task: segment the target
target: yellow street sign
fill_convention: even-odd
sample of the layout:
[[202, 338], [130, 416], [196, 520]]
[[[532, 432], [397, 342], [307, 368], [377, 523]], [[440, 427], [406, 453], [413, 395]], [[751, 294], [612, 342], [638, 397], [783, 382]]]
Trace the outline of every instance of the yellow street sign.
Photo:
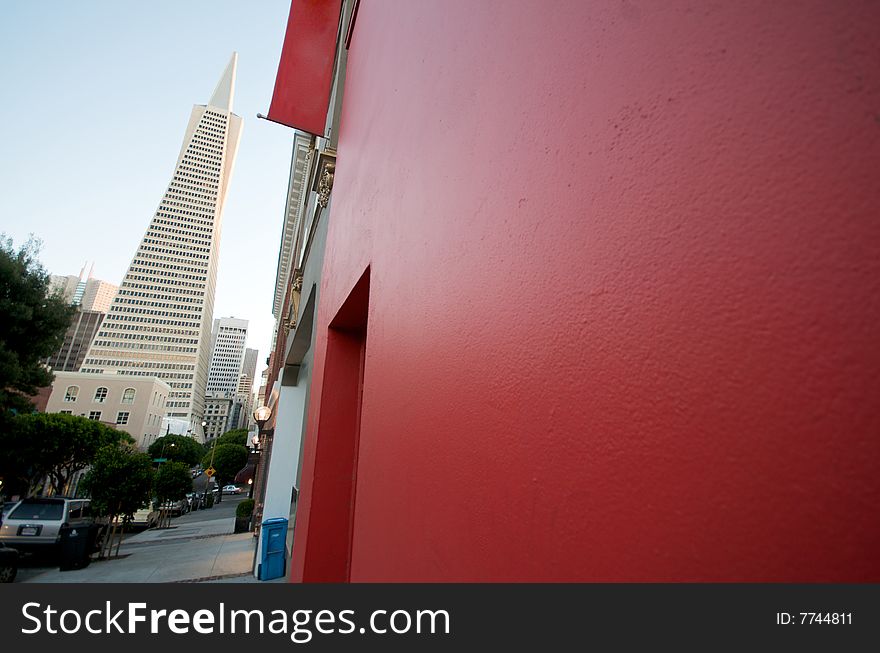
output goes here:
[[216, 470], [212, 467], [207, 468], [204, 473], [210, 478], [211, 477], [216, 473]]

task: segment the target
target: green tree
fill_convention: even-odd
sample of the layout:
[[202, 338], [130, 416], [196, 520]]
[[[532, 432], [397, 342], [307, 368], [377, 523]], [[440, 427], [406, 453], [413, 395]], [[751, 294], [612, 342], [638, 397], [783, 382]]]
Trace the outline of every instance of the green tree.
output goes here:
[[[101, 553], [102, 557], [111, 550], [120, 516], [124, 520], [130, 519], [133, 513], [148, 503], [150, 499], [154, 473], [150, 457], [146, 454], [138, 452], [131, 443], [103, 446], [96, 454], [89, 470], [83, 478], [82, 486], [91, 497], [91, 508], [96, 515], [109, 517], [114, 526], [110, 537], [106, 539]], [[117, 544], [117, 556], [123, 530], [119, 530], [119, 544]]]
[[185, 498], [187, 493], [192, 491], [192, 479], [187, 464], [180, 462], [162, 463], [155, 476], [154, 485], [154, 492], [161, 507], [159, 522], [160, 527], [164, 527], [169, 522], [167, 509], [168, 503]]
[[14, 479], [25, 494], [30, 495], [37, 491], [41, 480], [47, 477], [54, 492], [62, 494], [68, 490], [67, 486], [73, 475], [90, 465], [101, 448], [122, 443], [135, 443], [128, 434], [106, 426], [96, 421], [73, 415], [33, 413], [15, 416], [0, 433], [0, 474], [6, 479]]
[[224, 484], [232, 481], [237, 473], [246, 465], [248, 457], [248, 450], [245, 446], [234, 444], [218, 444], [213, 451], [205, 456], [202, 462], [203, 467], [207, 469], [211, 465], [216, 471], [215, 478], [221, 490], [218, 498], [218, 502], [222, 500], [222, 488]]
[[169, 434], [158, 439], [150, 445], [147, 451], [152, 458], [165, 458], [169, 461], [180, 462], [184, 463], [191, 467], [199, 463], [205, 453], [205, 447], [189, 437], [175, 434]]
[[154, 488], [155, 495], [160, 502], [175, 501], [185, 498], [186, 494], [192, 490], [192, 479], [187, 465], [179, 462], [163, 463], [155, 475]]
[[[0, 233], [0, 330], [0, 420], [5, 421], [9, 419], [8, 411], [30, 412], [34, 409], [30, 398], [41, 388], [52, 384], [53, 374], [42, 362], [58, 350], [75, 310], [64, 301], [60, 294], [49, 294], [49, 276], [37, 259], [40, 242], [32, 238], [16, 252], [12, 240]], [[8, 424], [0, 422], [0, 428], [5, 428]]]
[[208, 450], [214, 446], [218, 446], [224, 444], [234, 444], [243, 446], [247, 446], [248, 439], [250, 431], [247, 429], [234, 429], [226, 432], [211, 442], [207, 446]]

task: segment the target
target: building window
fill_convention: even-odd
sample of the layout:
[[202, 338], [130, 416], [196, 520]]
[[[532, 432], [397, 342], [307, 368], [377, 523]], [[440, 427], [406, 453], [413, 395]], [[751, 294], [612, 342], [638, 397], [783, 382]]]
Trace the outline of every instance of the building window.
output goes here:
[[72, 415], [72, 410], [60, 410], [59, 413], [62, 414]]
[[88, 418], [89, 420], [98, 421], [101, 419], [101, 411], [91, 411]]
[[118, 412], [116, 420], [116, 424], [123, 425], [128, 423], [130, 412]]
[[77, 398], [79, 388], [76, 385], [67, 387], [64, 399], [65, 402], [75, 402]]
[[126, 388], [123, 393], [123, 395], [121, 403], [126, 404], [133, 404], [135, 399], [136, 391], [134, 388]]
[[108, 389], [105, 387], [99, 387], [96, 391], [94, 397], [94, 402], [99, 403], [104, 403], [107, 397], [108, 393]]

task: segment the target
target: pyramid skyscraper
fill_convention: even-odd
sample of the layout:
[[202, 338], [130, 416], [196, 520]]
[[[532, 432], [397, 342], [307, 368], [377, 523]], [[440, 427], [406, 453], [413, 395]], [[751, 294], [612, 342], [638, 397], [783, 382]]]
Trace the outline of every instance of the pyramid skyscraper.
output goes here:
[[202, 438], [205, 393], [211, 354], [211, 333], [223, 210], [235, 161], [243, 124], [242, 118], [232, 113], [237, 60], [237, 54], [233, 54], [208, 104], [193, 107], [173, 176], [140, 244], [100, 330], [87, 355], [81, 371], [134, 376], [156, 376], [170, 384], [171, 391], [164, 409], [166, 416], [187, 421], [193, 433]]

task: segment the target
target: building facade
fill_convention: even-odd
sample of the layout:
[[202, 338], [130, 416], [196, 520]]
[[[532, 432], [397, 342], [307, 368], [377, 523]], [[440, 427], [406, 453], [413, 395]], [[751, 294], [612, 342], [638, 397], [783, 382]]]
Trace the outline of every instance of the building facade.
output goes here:
[[244, 359], [248, 328], [248, 320], [233, 318], [219, 318], [214, 321], [212, 332], [212, 352], [206, 388], [207, 395], [233, 398], [237, 392]]
[[205, 395], [211, 353], [211, 330], [223, 210], [232, 174], [242, 127], [242, 119], [232, 112], [237, 56], [233, 55], [208, 104], [193, 108], [171, 181], [125, 276], [124, 280], [83, 366], [84, 371], [132, 376], [157, 376], [171, 385], [167, 408], [169, 417], [189, 422], [191, 431], [201, 440]]
[[48, 365], [55, 371], [79, 371], [86, 356], [88, 350], [103, 321], [106, 313], [95, 311], [77, 310], [68, 329], [65, 334], [62, 344], [58, 352], [48, 359]]
[[[292, 529], [296, 525], [296, 502], [300, 481], [303, 436], [306, 423], [308, 396], [313, 366], [314, 310], [318, 300], [331, 195], [321, 193], [320, 179], [334, 159], [336, 139], [320, 140], [298, 132], [293, 139], [288, 188], [283, 219], [272, 310], [276, 321], [268, 367], [265, 374], [264, 403], [274, 411], [260, 438], [259, 463], [256, 473], [255, 504], [256, 523], [269, 518], [287, 518]], [[328, 132], [334, 132], [334, 112], [331, 108], [328, 114]], [[345, 66], [345, 54], [336, 52], [338, 66]], [[262, 546], [263, 532], [258, 530], [258, 546]], [[288, 538], [288, 546], [292, 546], [292, 538]]]
[[71, 305], [74, 301], [74, 296], [76, 295], [81, 276], [69, 275], [50, 275], [49, 282], [49, 288], [50, 292], [61, 294], [62, 299], [67, 303]]
[[255, 378], [258, 354], [258, 350], [250, 348], [246, 348], [244, 354], [240, 379], [239, 382], [238, 392], [247, 394], [252, 396], [253, 392], [253, 386]]
[[[880, 72], [875, 57], [880, 4], [663, 3], [537, 2], [360, 3], [353, 24], [340, 25], [340, 3], [293, 0], [270, 118], [324, 138], [331, 89], [345, 89], [335, 168], [320, 177], [332, 199], [316, 317], [291, 573], [297, 581], [683, 581], [880, 582], [879, 404], [876, 399], [880, 281], [880, 185], [874, 183], [880, 152], [875, 105]], [[340, 46], [347, 52], [347, 69], [334, 68]], [[343, 2], [343, 22], [354, 4]]]
[[234, 402], [233, 398], [222, 396], [213, 396], [209, 394], [205, 399], [205, 413], [204, 420], [206, 424], [204, 428], [206, 442], [213, 440], [232, 428], [230, 425], [230, 418]]
[[230, 428], [249, 428], [252, 422], [252, 413], [255, 408], [253, 388], [256, 370], [258, 351], [247, 347], [244, 355], [242, 367], [230, 421]]
[[95, 311], [104, 313], [108, 312], [113, 301], [119, 289], [116, 285], [103, 281], [95, 279], [90, 279], [86, 282], [81, 305], [83, 311]]
[[81, 272], [80, 276], [69, 275], [65, 276], [50, 275], [50, 291], [59, 292], [66, 302], [77, 306], [83, 311], [107, 312], [119, 289], [116, 285], [92, 277], [94, 265], [90, 269], [88, 278], [85, 275], [85, 266]]
[[140, 449], [145, 449], [161, 435], [162, 422], [171, 390], [169, 384], [155, 377], [133, 378], [117, 375], [70, 372], [56, 372], [54, 381], [45, 412], [72, 414], [107, 423], [131, 435]]

